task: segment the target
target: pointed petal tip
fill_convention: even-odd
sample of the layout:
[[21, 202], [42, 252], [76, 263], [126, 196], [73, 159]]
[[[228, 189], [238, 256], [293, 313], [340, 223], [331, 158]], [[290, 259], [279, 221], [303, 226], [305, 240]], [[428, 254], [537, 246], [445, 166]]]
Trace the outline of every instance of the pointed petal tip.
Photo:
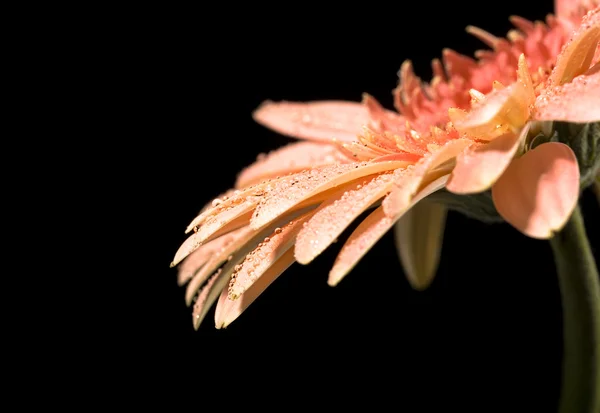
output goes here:
[[297, 262], [302, 265], [307, 265], [312, 262], [312, 258], [307, 255], [299, 254], [298, 254], [296, 249], [294, 247], [294, 255], [296, 262]]
[[328, 276], [327, 283], [328, 286], [334, 288], [338, 285], [349, 271], [339, 271], [334, 267], [330, 272]]
[[259, 115], [260, 115], [261, 111], [265, 110], [267, 108], [275, 103], [274, 101], [268, 99], [263, 101], [252, 111], [252, 116], [253, 118]]
[[199, 331], [198, 330], [201, 324], [201, 320], [199, 315], [195, 315], [194, 317], [193, 315], [193, 327], [195, 331]]
[[418, 291], [423, 291], [431, 285], [436, 274], [440, 258], [443, 240], [447, 210], [445, 206], [433, 202], [421, 201], [414, 205], [394, 226], [395, 245], [406, 277], [412, 288]]

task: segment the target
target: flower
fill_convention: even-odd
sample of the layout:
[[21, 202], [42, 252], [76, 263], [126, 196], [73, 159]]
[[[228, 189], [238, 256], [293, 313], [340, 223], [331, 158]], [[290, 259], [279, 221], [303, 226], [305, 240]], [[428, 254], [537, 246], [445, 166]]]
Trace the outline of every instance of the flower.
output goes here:
[[592, 122], [600, 120], [600, 72], [599, 68], [600, 12], [597, 1], [575, 3], [557, 0], [557, 17], [549, 16], [546, 23], [532, 23], [517, 17], [511, 19], [519, 30], [509, 32], [507, 41], [470, 26], [468, 31], [487, 42], [494, 50], [477, 52], [477, 61], [445, 49], [442, 62], [433, 60], [434, 79], [424, 86], [407, 61], [401, 66], [399, 86], [394, 90], [396, 112], [384, 109], [372, 96], [364, 95], [362, 103], [335, 101], [309, 102], [266, 102], [254, 112], [254, 119], [278, 132], [304, 140], [271, 152], [240, 173], [234, 188], [205, 206], [186, 231], [194, 231], [177, 252], [172, 265], [179, 265], [178, 280], [181, 285], [189, 281], [185, 298], [189, 306], [196, 296], [193, 312], [194, 326], [198, 327], [216, 300], [215, 322], [218, 329], [229, 325], [294, 261], [307, 265], [338, 238], [344, 230], [367, 210], [375, 208], [345, 241], [330, 271], [328, 283], [335, 286], [388, 230], [395, 226], [404, 267], [413, 287], [425, 288], [436, 269], [446, 210], [444, 206], [420, 201], [441, 188], [460, 194], [478, 193], [490, 189], [498, 212], [511, 224], [531, 237], [548, 238], [566, 222], [579, 197], [579, 171], [577, 158], [569, 146], [552, 141], [535, 146], [532, 137], [548, 130], [548, 121]]

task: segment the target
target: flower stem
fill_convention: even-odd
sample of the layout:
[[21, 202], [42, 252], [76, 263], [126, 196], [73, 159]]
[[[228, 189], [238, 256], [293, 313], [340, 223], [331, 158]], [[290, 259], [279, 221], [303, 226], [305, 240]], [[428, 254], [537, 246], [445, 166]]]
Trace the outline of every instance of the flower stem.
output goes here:
[[563, 378], [559, 413], [600, 413], [600, 284], [597, 267], [586, 235], [581, 210], [577, 206], [570, 219], [562, 231], [555, 235], [551, 240], [560, 286], [563, 310], [564, 351], [563, 356]]

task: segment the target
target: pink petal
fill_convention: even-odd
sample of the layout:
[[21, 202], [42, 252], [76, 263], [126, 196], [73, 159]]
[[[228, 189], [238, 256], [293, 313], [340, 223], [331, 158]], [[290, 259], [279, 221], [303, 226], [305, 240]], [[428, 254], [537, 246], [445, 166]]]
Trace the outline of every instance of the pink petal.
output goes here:
[[276, 228], [272, 234], [257, 245], [255, 249], [248, 254], [242, 262], [234, 267], [228, 290], [223, 290], [215, 312], [215, 323], [217, 328], [224, 328], [239, 316], [276, 278], [294, 262], [293, 247], [295, 238], [303, 224], [312, 216], [312, 212], [291, 221], [281, 228]]
[[251, 251], [240, 264], [235, 267], [231, 277], [231, 281], [229, 287], [229, 299], [235, 300], [242, 294], [275, 262], [289, 249], [293, 246], [296, 236], [301, 229], [303, 224], [314, 214], [311, 212], [295, 220], [291, 221], [281, 228], [277, 228]]
[[556, 16], [560, 18], [571, 20], [575, 19], [585, 12], [585, 10], [589, 10], [600, 5], [600, 1], [599, 3], [598, 0], [555, 0], [555, 5], [554, 7]]
[[365, 93], [363, 96], [363, 103], [368, 111], [370, 119], [370, 123], [377, 132], [387, 131], [391, 131], [396, 133], [400, 131], [404, 132], [406, 128], [406, 119], [398, 113], [384, 109], [375, 98]]
[[187, 238], [181, 245], [176, 252], [174, 257], [169, 267], [174, 267], [182, 261], [192, 253], [202, 246], [202, 243], [198, 241], [194, 233], [193, 235]]
[[387, 216], [394, 217], [404, 212], [411, 204], [412, 199], [422, 186], [427, 184], [447, 171], [441, 172], [438, 175], [430, 173], [437, 167], [450, 160], [455, 157], [468, 147], [473, 145], [473, 141], [466, 139], [458, 139], [449, 142], [430, 155], [423, 158], [415, 165], [397, 178], [393, 190], [384, 200], [382, 205]]
[[417, 290], [424, 290], [430, 285], [436, 273], [440, 257], [447, 211], [446, 206], [425, 200], [413, 206], [394, 226], [395, 243], [406, 276], [411, 286]]
[[197, 329], [210, 308], [226, 286], [230, 279], [232, 274], [237, 271], [238, 267], [253, 250], [267, 237], [272, 234], [278, 232], [278, 227], [283, 227], [302, 215], [306, 213], [306, 209], [294, 211], [280, 217], [269, 225], [256, 232], [252, 232], [252, 238], [248, 241], [238, 246], [235, 252], [227, 261], [212, 277], [202, 289], [194, 306], [193, 314], [194, 326]]
[[246, 204], [239, 205], [218, 215], [209, 217], [199, 228], [196, 232], [186, 239], [177, 252], [171, 266], [175, 265], [197, 249], [205, 243], [214, 240], [223, 235], [248, 225], [255, 204], [246, 203]]
[[223, 290], [226, 286], [229, 279], [228, 274], [221, 271], [213, 275], [202, 289], [193, 308], [192, 316], [193, 320], [193, 327], [197, 330], [200, 326], [207, 313]]
[[[182, 259], [200, 245], [208, 240], [213, 239], [223, 234], [246, 225], [250, 219], [260, 201], [270, 193], [277, 182], [283, 178], [264, 181], [261, 183], [242, 190], [233, 192], [227, 199], [214, 199], [212, 207], [204, 210], [200, 215], [196, 217], [188, 227], [187, 232], [193, 229], [197, 232], [191, 236], [178, 251], [177, 256]], [[286, 177], [287, 180], [295, 175]]]
[[520, 130], [528, 121], [530, 114], [530, 109], [536, 99], [525, 57], [522, 53], [518, 62], [517, 81], [505, 88], [495, 90], [486, 96], [483, 101], [475, 105], [465, 117], [454, 122], [454, 127], [460, 132], [485, 140], [491, 140], [509, 131]]
[[[198, 270], [201, 267], [207, 263], [213, 255], [225, 249], [236, 241], [244, 236], [249, 231], [248, 227], [245, 227], [231, 232], [202, 245], [186, 258], [179, 267], [178, 272], [178, 284], [181, 285], [185, 284]], [[172, 264], [173, 266], [177, 264]]]
[[579, 193], [579, 169], [576, 157], [573, 152], [568, 146], [561, 143], [545, 143], [530, 151], [520, 158], [515, 159], [492, 188], [492, 194], [495, 206], [500, 214], [505, 220], [525, 234], [531, 237], [543, 239], [552, 237], [553, 233], [561, 229], [569, 218], [578, 201]]
[[340, 145], [340, 150], [344, 152], [346, 156], [354, 161], [368, 161], [375, 158], [382, 156], [381, 152], [373, 150], [364, 144], [358, 141], [352, 142], [345, 142]]
[[[329, 274], [328, 283], [331, 287], [337, 285], [341, 280], [360, 260], [373, 246], [394, 224], [403, 215], [401, 214], [391, 218], [384, 212], [383, 207], [379, 207], [368, 216], [367, 216], [348, 238], [337, 257], [333, 266]], [[410, 206], [414, 205], [422, 199], [445, 186], [448, 176], [446, 175], [437, 179], [422, 190], [417, 195], [411, 202]]]
[[390, 161], [386, 162], [365, 162], [345, 164], [337, 164], [313, 169], [280, 180], [273, 184], [272, 189], [257, 206], [251, 221], [251, 227], [256, 228], [261, 227], [283, 213], [295, 207], [302, 202], [310, 198], [334, 187], [368, 175], [406, 167], [410, 163], [405, 161]]
[[517, 150], [525, 139], [529, 130], [529, 123], [519, 135], [510, 132], [495, 139], [487, 144], [479, 146], [473, 149], [467, 149], [456, 157], [456, 164], [446, 187], [449, 191], [459, 194], [469, 194], [482, 192], [490, 188], [508, 166], [513, 158]]
[[[221, 249], [215, 251], [205, 265], [195, 271], [191, 280], [186, 289], [185, 297], [185, 301], [188, 306], [192, 303], [194, 297], [200, 288], [213, 273], [245, 244], [249, 242], [256, 233], [256, 231], [247, 226], [239, 230], [235, 231], [235, 235], [228, 244], [223, 245]], [[218, 239], [227, 237], [228, 234]], [[184, 264], [188, 261], [186, 260]]]
[[295, 251], [296, 260], [303, 265], [310, 262], [336, 240], [339, 235], [363, 212], [389, 192], [394, 180], [394, 173], [388, 173], [344, 186], [320, 206], [307, 224], [300, 231], [296, 240]]
[[263, 195], [268, 191], [272, 181], [266, 181], [261, 183], [241, 190], [229, 191], [226, 198], [216, 198], [207, 206], [200, 213], [187, 227], [186, 232], [187, 233], [193, 230], [198, 230], [198, 227], [209, 221], [216, 220], [223, 213], [231, 213], [232, 208], [241, 213], [253, 209]]
[[600, 7], [594, 10], [589, 12], [583, 19], [580, 26], [570, 39], [564, 46], [557, 59], [556, 64], [548, 80], [549, 86], [558, 86], [570, 82], [576, 77], [586, 72], [589, 68], [592, 62], [600, 41]]
[[309, 142], [298, 142], [286, 146], [276, 150], [264, 156], [242, 171], [239, 175], [235, 184], [236, 188], [241, 188], [258, 183], [267, 179], [299, 172], [305, 169], [335, 163], [344, 162], [348, 161], [346, 157], [340, 153], [336, 146], [326, 144]]
[[341, 141], [351, 141], [356, 139], [356, 135], [361, 131], [362, 126], [369, 122], [369, 116], [367, 108], [359, 103], [343, 101], [321, 101], [301, 103], [297, 102], [277, 102], [265, 101], [253, 114], [255, 121], [281, 134], [297, 138], [324, 141], [330, 141], [334, 138]]
[[256, 299], [263, 292], [270, 286], [273, 281], [295, 262], [294, 258], [293, 249], [289, 249], [266, 270], [237, 300], [229, 300], [227, 289], [223, 289], [216, 308], [215, 315], [215, 325], [218, 329], [227, 327], [241, 315]]
[[583, 123], [600, 121], [600, 71], [598, 71], [588, 76], [584, 75], [577, 77], [570, 83], [548, 90], [537, 98], [535, 112], [533, 117], [537, 120], [548, 120], [565, 121]]

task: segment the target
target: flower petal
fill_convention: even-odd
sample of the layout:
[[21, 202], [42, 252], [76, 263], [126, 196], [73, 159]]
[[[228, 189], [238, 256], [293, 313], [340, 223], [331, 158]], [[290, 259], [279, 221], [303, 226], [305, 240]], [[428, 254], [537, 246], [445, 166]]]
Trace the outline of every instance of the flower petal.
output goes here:
[[246, 256], [234, 269], [229, 287], [229, 299], [235, 300], [249, 288], [262, 274], [289, 249], [293, 246], [296, 236], [301, 229], [303, 224], [315, 213], [312, 211], [296, 219], [291, 221], [281, 228], [278, 227], [252, 250]]
[[294, 262], [293, 246], [295, 238], [304, 223], [312, 216], [314, 212], [310, 212], [290, 222], [281, 228], [276, 228], [273, 233], [262, 242], [258, 244], [256, 248], [248, 254], [244, 260], [234, 268], [228, 289], [223, 291], [215, 312], [215, 323], [217, 328], [224, 328], [239, 316], [276, 278]]
[[178, 284], [182, 285], [194, 276], [195, 273], [210, 260], [212, 256], [234, 244], [238, 239], [243, 239], [244, 235], [250, 231], [249, 227], [244, 227], [226, 234], [202, 245], [186, 258], [181, 264], [178, 269]]
[[389, 192], [394, 180], [394, 173], [387, 173], [356, 182], [342, 187], [318, 208], [314, 215], [300, 231], [296, 240], [295, 249], [295, 256], [297, 261], [302, 264], [307, 264], [327, 248], [357, 217]]
[[207, 313], [227, 284], [229, 278], [229, 274], [223, 271], [219, 271], [211, 276], [211, 277], [206, 284], [201, 290], [195, 303], [193, 308], [192, 315], [194, 329], [198, 329], [200, 326]]
[[384, 200], [382, 205], [387, 216], [396, 216], [400, 214], [411, 205], [411, 200], [421, 187], [427, 184], [432, 180], [441, 175], [430, 174], [435, 168], [452, 159], [468, 147], [474, 144], [473, 141], [466, 139], [457, 139], [447, 143], [435, 152], [430, 155], [423, 158], [415, 165], [411, 168], [407, 169], [405, 173], [396, 179], [395, 186], [392, 191]]
[[585, 13], [585, 10], [589, 10], [600, 5], [600, 2], [597, 0], [555, 0], [555, 4], [554, 8], [556, 16], [563, 19], [573, 20], [578, 18], [581, 14]]
[[537, 98], [535, 112], [533, 116], [535, 120], [548, 120], [565, 121], [579, 123], [586, 123], [600, 121], [600, 71], [598, 71], [588, 76], [584, 75], [576, 78], [571, 82], [555, 88], [549, 89]]
[[296, 138], [324, 141], [330, 141], [334, 138], [343, 141], [351, 141], [356, 139], [356, 135], [361, 131], [362, 126], [369, 122], [369, 116], [367, 108], [361, 103], [342, 101], [319, 101], [302, 103], [298, 102], [278, 102], [266, 101], [257, 108], [253, 114], [255, 121], [279, 133]]
[[486, 96], [484, 100], [473, 107], [464, 117], [453, 122], [456, 129], [460, 132], [482, 139], [491, 140], [503, 134], [508, 130], [520, 130], [528, 121], [530, 114], [530, 108], [536, 99], [525, 57], [521, 54], [518, 62], [517, 81], [502, 89], [495, 90]]
[[[377, 100], [365, 93], [363, 95], [363, 103], [367, 109], [370, 117], [370, 123], [376, 131], [388, 131], [396, 133], [406, 131], [406, 118], [396, 112], [387, 110], [382, 107]], [[394, 148], [392, 145], [390, 148]]]
[[529, 125], [528, 123], [519, 135], [509, 132], [484, 145], [479, 146], [473, 149], [467, 149], [456, 157], [456, 164], [446, 187], [448, 191], [458, 194], [469, 194], [482, 192], [490, 188], [508, 166], [513, 158], [517, 150], [526, 137], [529, 130]]
[[282, 227], [299, 217], [311, 211], [315, 207], [305, 207], [281, 216], [269, 225], [255, 232], [250, 240], [241, 245], [220, 269], [213, 275], [202, 289], [194, 306], [193, 315], [194, 329], [198, 328], [209, 310], [221, 293], [222, 289], [226, 287], [232, 275], [247, 256], [251, 252], [268, 236], [277, 231], [277, 227]]
[[223, 289], [216, 308], [215, 315], [215, 325], [218, 329], [227, 327], [241, 315], [256, 299], [261, 294], [267, 289], [273, 281], [295, 262], [293, 250], [290, 248], [261, 275], [237, 300], [229, 300], [227, 289]]
[[195, 230], [206, 222], [215, 221], [224, 213], [231, 213], [232, 208], [241, 213], [252, 210], [259, 201], [261, 197], [265, 195], [269, 190], [274, 180], [268, 180], [259, 184], [240, 190], [228, 192], [227, 198], [215, 198], [210, 205], [205, 207], [197, 217], [193, 219], [186, 229], [186, 233]]
[[580, 26], [570, 39], [564, 46], [557, 58], [556, 64], [548, 80], [549, 86], [558, 86], [570, 82], [576, 77], [584, 73], [589, 69], [597, 49], [600, 41], [600, 8], [596, 8], [595, 10], [591, 11], [583, 18]]
[[[385, 233], [394, 225], [397, 220], [401, 218], [403, 212], [396, 216], [391, 217], [384, 213], [383, 206], [380, 206], [362, 221], [349, 237], [340, 251], [329, 274], [328, 283], [331, 287], [337, 285], [343, 278], [360, 260]], [[414, 205], [422, 199], [445, 186], [449, 175], [445, 175], [432, 182], [415, 196], [410, 205]]]
[[579, 193], [579, 169], [576, 157], [571, 149], [565, 144], [552, 142], [543, 144], [528, 152], [520, 158], [515, 159], [492, 188], [492, 196], [496, 207], [500, 215], [508, 222], [526, 235], [535, 238], [543, 239], [552, 237], [553, 233], [561, 229], [567, 221], [578, 201]]
[[447, 213], [447, 209], [444, 205], [424, 200], [415, 205], [394, 225], [395, 243], [405, 274], [411, 286], [417, 290], [424, 290], [430, 285], [436, 273], [439, 262]]
[[187, 238], [177, 251], [171, 266], [175, 265], [197, 249], [205, 243], [214, 240], [223, 235], [248, 225], [253, 209], [257, 202], [253, 203], [248, 202], [236, 206], [217, 215], [211, 216], [201, 225], [197, 231]]
[[345, 164], [337, 164], [313, 169], [279, 180], [274, 184], [272, 189], [257, 206], [250, 224], [254, 229], [262, 226], [286, 211], [316, 195], [344, 183], [372, 174], [406, 167], [410, 163], [406, 161], [387, 161], [385, 162], [365, 162]]
[[[185, 296], [186, 305], [191, 305], [194, 297], [200, 288], [208, 279], [222, 265], [245, 244], [249, 242], [256, 233], [256, 231], [247, 226], [237, 231], [235, 237], [230, 243], [225, 245], [220, 249], [215, 251], [208, 261], [201, 268], [196, 269], [191, 280], [186, 289]], [[228, 234], [222, 237], [227, 237]], [[186, 260], [184, 264], [188, 261]]]
[[309, 168], [335, 163], [348, 161], [347, 157], [341, 154], [336, 146], [321, 143], [307, 142], [299, 142], [290, 144], [271, 152], [243, 170], [238, 176], [235, 186], [237, 188], [242, 188], [266, 180], [264, 179], [296, 173]]

